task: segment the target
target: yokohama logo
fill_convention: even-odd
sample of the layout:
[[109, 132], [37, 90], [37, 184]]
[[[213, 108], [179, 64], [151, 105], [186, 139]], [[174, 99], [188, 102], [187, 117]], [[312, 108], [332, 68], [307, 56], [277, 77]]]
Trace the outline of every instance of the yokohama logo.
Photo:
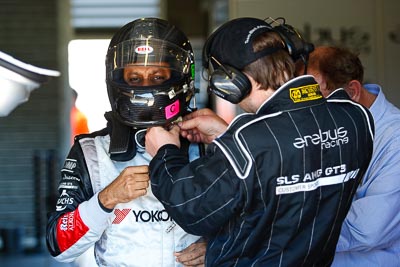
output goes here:
[[118, 224], [122, 222], [129, 213], [132, 210], [130, 209], [126, 209], [118, 210], [120, 209], [116, 209], [115, 208], [114, 213], [116, 216], [112, 223], [113, 224]]
[[[152, 211], [144, 210], [137, 210], [139, 211], [132, 210], [136, 222], [142, 222], [146, 223], [151, 222], [149, 223], [168, 221], [172, 221], [172, 219], [166, 211], [167, 210], [150, 210]], [[120, 224], [128, 215], [131, 211], [131, 209], [114, 209], [114, 213], [116, 217], [114, 219], [112, 223], [113, 224]]]

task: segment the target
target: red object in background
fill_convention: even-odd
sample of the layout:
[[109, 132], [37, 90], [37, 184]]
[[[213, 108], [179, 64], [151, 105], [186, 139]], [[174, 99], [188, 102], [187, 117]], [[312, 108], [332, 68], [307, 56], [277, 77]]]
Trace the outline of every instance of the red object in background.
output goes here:
[[73, 106], [71, 112], [71, 125], [72, 143], [74, 138], [77, 134], [89, 133], [89, 131], [87, 123], [87, 119], [86, 117], [77, 107]]
[[89, 133], [88, 124], [87, 118], [85, 114], [80, 111], [76, 106], [75, 101], [76, 103], [77, 94], [75, 90], [73, 90], [73, 105], [70, 114], [71, 135], [71, 143], [75, 142], [74, 141], [74, 137], [77, 135], [82, 134]]

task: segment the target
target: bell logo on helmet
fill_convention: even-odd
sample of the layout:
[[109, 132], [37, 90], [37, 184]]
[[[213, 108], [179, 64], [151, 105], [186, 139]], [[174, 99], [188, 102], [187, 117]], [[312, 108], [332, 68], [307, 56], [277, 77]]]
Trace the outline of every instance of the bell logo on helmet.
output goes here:
[[154, 49], [153, 48], [153, 47], [146, 45], [141, 45], [143, 46], [138, 46], [135, 50], [136, 53], [139, 54], [148, 54], [152, 53]]

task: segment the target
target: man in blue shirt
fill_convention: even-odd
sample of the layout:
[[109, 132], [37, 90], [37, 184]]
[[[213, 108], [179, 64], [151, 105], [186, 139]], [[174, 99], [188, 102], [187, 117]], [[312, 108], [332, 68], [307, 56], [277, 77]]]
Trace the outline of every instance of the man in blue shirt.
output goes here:
[[[375, 133], [373, 153], [370, 164], [356, 193], [351, 207], [342, 227], [336, 250], [335, 258], [332, 266], [383, 266], [387, 267], [400, 266], [400, 163], [400, 110], [388, 101], [385, 97], [380, 86], [375, 84], [368, 84], [362, 85], [363, 79], [363, 67], [357, 55], [346, 49], [333, 47], [318, 47], [310, 54], [307, 73], [314, 75], [321, 88], [322, 95], [328, 96], [338, 88], [344, 88], [353, 100], [367, 107], [373, 115], [375, 123]], [[299, 75], [304, 73], [303, 64], [298, 64], [297, 69]]]

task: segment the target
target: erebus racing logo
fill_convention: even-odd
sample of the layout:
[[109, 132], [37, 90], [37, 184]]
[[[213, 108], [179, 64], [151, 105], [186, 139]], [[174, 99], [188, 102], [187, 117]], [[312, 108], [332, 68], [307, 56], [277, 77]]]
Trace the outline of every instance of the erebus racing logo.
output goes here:
[[326, 149], [345, 144], [349, 143], [349, 138], [347, 135], [347, 130], [344, 129], [344, 127], [339, 127], [339, 128], [322, 132], [320, 129], [318, 133], [297, 138], [295, 138], [295, 142], [292, 144], [297, 148], [302, 148], [307, 147], [310, 145], [321, 145], [321, 149]]

